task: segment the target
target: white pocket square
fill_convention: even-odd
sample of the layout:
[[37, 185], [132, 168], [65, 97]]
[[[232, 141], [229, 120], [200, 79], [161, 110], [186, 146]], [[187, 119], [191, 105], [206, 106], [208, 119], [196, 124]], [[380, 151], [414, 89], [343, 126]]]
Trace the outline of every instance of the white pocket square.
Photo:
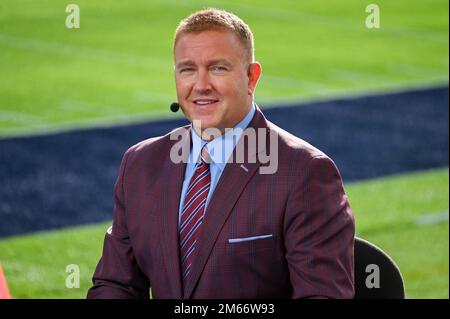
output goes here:
[[228, 239], [228, 242], [231, 243], [237, 243], [241, 242], [250, 241], [261, 239], [269, 238], [273, 236], [272, 234], [268, 234], [266, 235], [254, 236], [250, 237], [238, 238], [232, 238]]

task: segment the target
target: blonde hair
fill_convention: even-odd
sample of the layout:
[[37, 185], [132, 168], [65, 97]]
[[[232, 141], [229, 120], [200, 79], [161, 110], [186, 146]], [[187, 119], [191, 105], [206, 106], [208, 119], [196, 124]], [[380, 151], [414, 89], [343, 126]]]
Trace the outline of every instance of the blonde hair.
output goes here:
[[229, 12], [214, 8], [209, 8], [207, 9], [195, 12], [188, 17], [182, 20], [178, 26], [175, 32], [173, 48], [174, 49], [180, 37], [187, 33], [200, 33], [200, 32], [213, 30], [218, 31], [231, 31], [236, 35], [244, 46], [249, 62], [254, 62], [254, 41], [252, 32], [247, 24], [237, 16]]

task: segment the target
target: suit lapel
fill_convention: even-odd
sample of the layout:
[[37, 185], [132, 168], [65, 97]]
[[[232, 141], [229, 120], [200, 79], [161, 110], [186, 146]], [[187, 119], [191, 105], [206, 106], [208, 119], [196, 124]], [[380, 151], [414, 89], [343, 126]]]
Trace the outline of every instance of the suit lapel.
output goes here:
[[[185, 290], [184, 298], [190, 298], [203, 270], [214, 245], [221, 230], [236, 203], [246, 186], [261, 164], [256, 157], [258, 153], [265, 150], [265, 147], [260, 146], [260, 148], [255, 148], [255, 152], [246, 155], [244, 163], [227, 163], [212, 196], [206, 211], [204, 220], [201, 232], [199, 236], [199, 242], [194, 257], [188, 285]], [[258, 108], [253, 119], [248, 127], [255, 129], [262, 128], [267, 129], [267, 125], [264, 117]], [[238, 145], [233, 152], [234, 157]], [[241, 138], [238, 143], [244, 143]]]
[[[188, 154], [181, 163], [173, 163], [169, 157], [167, 160], [167, 164], [164, 168], [165, 170], [164, 174], [167, 179], [162, 191], [161, 224], [162, 240], [161, 242], [165, 267], [169, 281], [168, 285], [172, 291], [171, 296], [175, 299], [182, 299], [182, 284], [180, 266], [179, 237], [178, 230], [178, 219], [180, 195], [181, 194]], [[182, 138], [183, 143], [190, 143], [190, 130], [186, 129]], [[170, 148], [174, 145], [176, 141], [172, 144], [171, 142]], [[170, 150], [166, 153], [170, 154]]]

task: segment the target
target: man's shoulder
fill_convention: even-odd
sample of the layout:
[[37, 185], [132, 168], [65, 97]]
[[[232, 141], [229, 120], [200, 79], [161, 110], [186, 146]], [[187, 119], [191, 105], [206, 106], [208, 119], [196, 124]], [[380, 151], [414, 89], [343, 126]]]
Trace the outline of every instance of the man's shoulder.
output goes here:
[[[340, 176], [340, 173], [333, 159], [321, 150], [304, 140], [269, 122], [268, 125], [269, 130], [276, 133], [278, 137], [278, 139], [279, 168], [284, 168], [279, 170], [282, 174], [286, 174], [286, 169], [288, 169], [289, 174], [293, 174], [302, 176], [306, 167], [310, 170], [315, 170], [319, 169], [323, 171], [334, 172], [332, 176]], [[295, 163], [296, 168], [291, 171], [293, 163]]]

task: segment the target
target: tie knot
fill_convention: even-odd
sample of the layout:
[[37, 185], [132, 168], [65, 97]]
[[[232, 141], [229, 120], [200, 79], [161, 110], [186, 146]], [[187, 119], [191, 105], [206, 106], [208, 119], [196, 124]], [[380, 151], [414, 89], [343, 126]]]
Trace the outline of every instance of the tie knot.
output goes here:
[[206, 146], [208, 144], [205, 144], [202, 149], [201, 151], [200, 158], [201, 162], [205, 163], [206, 164], [210, 164], [211, 160], [211, 158]]

